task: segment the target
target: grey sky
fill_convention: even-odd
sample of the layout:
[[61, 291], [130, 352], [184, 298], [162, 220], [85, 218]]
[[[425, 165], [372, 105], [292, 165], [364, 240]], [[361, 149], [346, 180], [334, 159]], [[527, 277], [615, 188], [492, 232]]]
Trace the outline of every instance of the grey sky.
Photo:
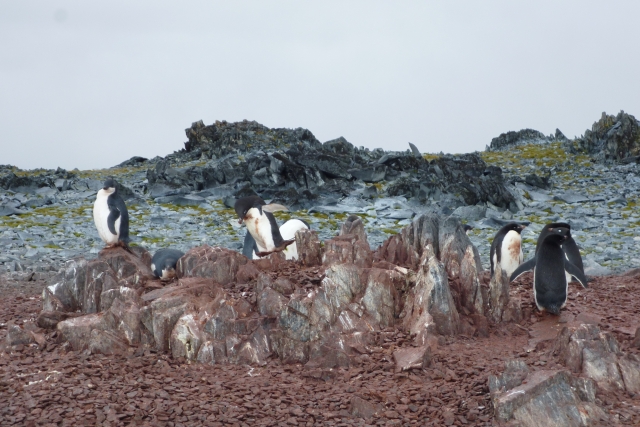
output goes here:
[[358, 146], [405, 150], [410, 140], [423, 152], [465, 152], [481, 150], [499, 133], [528, 127], [550, 134], [558, 127], [569, 137], [582, 134], [605, 111], [613, 115], [621, 109], [640, 117], [640, 24], [640, 2], [547, 1], [543, 2], [483, 1], [398, 2], [204, 1], [4, 1], [0, 2], [0, 164], [13, 164], [22, 168], [55, 167], [87, 169], [110, 167], [134, 155], [149, 157], [165, 155], [183, 147], [184, 129], [200, 118], [208, 125], [216, 120], [255, 120], [269, 127], [308, 127], [321, 142], [341, 136]]

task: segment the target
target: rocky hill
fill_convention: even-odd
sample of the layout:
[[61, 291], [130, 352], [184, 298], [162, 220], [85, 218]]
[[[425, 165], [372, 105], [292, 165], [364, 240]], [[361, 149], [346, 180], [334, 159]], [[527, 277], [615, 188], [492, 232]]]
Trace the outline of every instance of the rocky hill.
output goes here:
[[362, 217], [373, 249], [409, 223], [416, 214], [427, 212], [455, 215], [475, 227], [470, 234], [480, 253], [484, 267], [488, 266], [489, 245], [495, 231], [504, 221], [516, 220], [530, 223], [524, 235], [528, 253], [539, 229], [547, 222], [565, 220], [571, 224], [592, 275], [636, 267], [640, 261], [637, 252], [640, 236], [637, 229], [640, 219], [635, 209], [640, 183], [637, 161], [639, 126], [634, 117], [622, 112], [615, 117], [605, 115], [582, 137], [570, 142], [559, 130], [550, 137], [529, 129], [503, 134], [491, 141], [487, 151], [458, 155], [421, 154], [414, 147], [398, 153], [356, 147], [341, 137], [321, 144], [308, 129], [271, 129], [252, 121], [206, 125], [199, 121], [186, 130], [188, 140], [182, 149], [163, 158], [146, 159], [136, 156], [111, 169], [91, 171], [40, 170], [23, 171], [11, 166], [0, 166], [0, 244], [6, 249], [0, 256], [0, 266], [12, 271], [57, 269], [67, 259], [79, 254], [96, 253], [102, 247], [91, 218], [92, 202], [105, 177], [115, 175], [129, 204], [133, 242], [152, 251], [161, 247], [176, 247], [185, 251], [204, 242], [240, 251], [245, 230], [238, 228], [230, 209], [236, 197], [252, 194], [287, 205], [293, 211], [279, 216], [282, 221], [294, 216], [306, 219], [324, 240], [336, 234], [338, 223], [351, 213]]

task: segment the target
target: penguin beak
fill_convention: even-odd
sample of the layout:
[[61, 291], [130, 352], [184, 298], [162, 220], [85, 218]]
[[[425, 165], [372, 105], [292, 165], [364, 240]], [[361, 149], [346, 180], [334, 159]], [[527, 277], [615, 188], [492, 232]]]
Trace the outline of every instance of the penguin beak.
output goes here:
[[238, 219], [238, 224], [242, 224], [243, 222], [243, 218], [239, 218], [241, 219]]

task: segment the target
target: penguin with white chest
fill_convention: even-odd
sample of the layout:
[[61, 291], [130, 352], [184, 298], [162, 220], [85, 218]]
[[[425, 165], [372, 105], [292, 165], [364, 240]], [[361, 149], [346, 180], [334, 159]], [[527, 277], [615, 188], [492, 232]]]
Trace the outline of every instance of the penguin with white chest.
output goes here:
[[168, 281], [175, 277], [175, 271], [178, 260], [184, 255], [184, 253], [175, 249], [164, 248], [157, 250], [152, 259], [151, 269], [156, 277], [163, 281]]
[[568, 285], [567, 274], [576, 278], [585, 289], [587, 285], [587, 279], [583, 272], [567, 258], [561, 245], [570, 237], [570, 230], [565, 227], [552, 227], [558, 224], [549, 224], [542, 231], [538, 241], [537, 250], [534, 258], [520, 265], [511, 275], [510, 280], [514, 280], [525, 272], [534, 269], [534, 297], [537, 306], [541, 311], [545, 310], [553, 314], [558, 315], [561, 309], [565, 306], [568, 292]]
[[124, 201], [117, 191], [116, 182], [113, 178], [108, 178], [105, 182], [103, 188], [98, 191], [95, 203], [93, 209], [93, 217], [99, 235], [108, 247], [121, 246], [128, 250], [129, 236], [129, 218], [127, 209]]
[[502, 270], [510, 276], [523, 261], [522, 243], [521, 234], [526, 226], [514, 222], [506, 225], [499, 230], [493, 240], [490, 250], [491, 276], [493, 277], [495, 266], [499, 264]]
[[298, 219], [290, 219], [279, 228], [272, 212], [289, 210], [284, 206], [277, 204], [266, 204], [263, 199], [258, 196], [249, 196], [237, 200], [234, 207], [239, 219], [239, 223], [245, 223], [248, 231], [244, 241], [243, 254], [249, 258], [258, 258], [274, 252], [283, 251], [287, 259], [297, 259], [298, 257], [295, 241], [295, 234], [298, 230], [310, 228], [307, 223]]
[[[561, 246], [567, 259], [584, 273], [584, 268], [583, 263], [578, 246], [577, 245], [570, 232], [571, 228], [568, 223], [550, 223], [545, 226], [538, 239], [536, 247], [536, 252], [537, 252], [543, 239], [549, 232], [548, 230], [559, 227], [567, 228], [569, 232], [568, 236], [563, 242]], [[567, 282], [572, 282], [574, 278], [568, 273], [566, 273]]]

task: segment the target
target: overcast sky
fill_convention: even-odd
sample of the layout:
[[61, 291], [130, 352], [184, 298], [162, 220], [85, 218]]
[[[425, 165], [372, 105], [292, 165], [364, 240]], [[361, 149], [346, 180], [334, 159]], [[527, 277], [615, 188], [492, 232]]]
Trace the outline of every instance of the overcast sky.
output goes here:
[[531, 2], [495, 1], [319, 1], [101, 1], [0, 1], [0, 164], [13, 164], [22, 168], [55, 167], [87, 169], [110, 167], [135, 155], [154, 157], [181, 149], [186, 138], [184, 131], [193, 122], [254, 120], [269, 127], [308, 128], [322, 142], [342, 136], [357, 146], [405, 150], [411, 141], [423, 152], [466, 152], [483, 150], [492, 138], [506, 131], [533, 128], [550, 135], [558, 127], [569, 137], [582, 134], [605, 111], [613, 115], [622, 109], [640, 118], [640, 1], [541, 1]]

